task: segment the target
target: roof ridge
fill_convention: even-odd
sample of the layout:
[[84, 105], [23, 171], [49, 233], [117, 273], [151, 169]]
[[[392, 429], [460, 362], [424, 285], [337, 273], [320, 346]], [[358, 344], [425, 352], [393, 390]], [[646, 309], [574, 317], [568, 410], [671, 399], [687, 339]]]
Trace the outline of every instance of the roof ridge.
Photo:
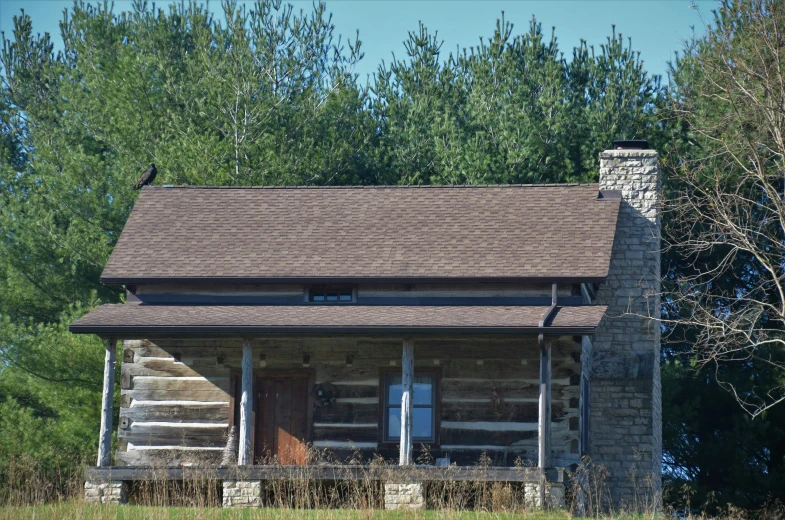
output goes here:
[[469, 188], [473, 189], [480, 188], [526, 188], [557, 187], [596, 187], [599, 183], [542, 183], [540, 184], [482, 184], [440, 185], [352, 185], [318, 186], [305, 185], [245, 186], [178, 185], [146, 186], [142, 189], [214, 189], [219, 190], [228, 189], [247, 190], [268, 189], [272, 190], [289, 189], [299, 190], [342, 189], [352, 190], [357, 189], [431, 189], [448, 188], [452, 189]]

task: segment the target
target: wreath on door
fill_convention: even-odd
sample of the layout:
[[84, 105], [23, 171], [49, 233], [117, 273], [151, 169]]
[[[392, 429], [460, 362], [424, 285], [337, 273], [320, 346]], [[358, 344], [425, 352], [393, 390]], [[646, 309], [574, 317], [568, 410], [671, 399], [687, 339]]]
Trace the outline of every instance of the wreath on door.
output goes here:
[[335, 393], [336, 393], [334, 385], [327, 383], [321, 383], [316, 385], [315, 384], [314, 393], [316, 398], [316, 402], [317, 406], [327, 406], [332, 405], [335, 401]]

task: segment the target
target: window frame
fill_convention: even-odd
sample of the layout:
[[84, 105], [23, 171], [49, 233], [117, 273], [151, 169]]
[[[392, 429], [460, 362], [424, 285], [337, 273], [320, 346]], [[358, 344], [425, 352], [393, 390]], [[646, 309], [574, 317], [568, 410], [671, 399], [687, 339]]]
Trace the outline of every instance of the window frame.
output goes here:
[[[355, 304], [357, 301], [357, 290], [355, 287], [341, 286], [312, 286], [306, 288], [304, 296], [305, 303], [315, 305], [344, 305]], [[339, 295], [339, 301], [313, 301], [314, 294], [318, 294], [323, 292], [326, 296], [329, 293], [335, 293]], [[350, 293], [352, 299], [340, 301], [340, 295], [343, 293]]]
[[[380, 369], [379, 391], [378, 430], [378, 446], [383, 447], [397, 447], [400, 443], [399, 439], [389, 440], [386, 435], [388, 406], [387, 402], [388, 390], [387, 382], [390, 375], [402, 375], [401, 366], [396, 367], [385, 367]], [[427, 374], [433, 378], [433, 419], [432, 423], [433, 431], [432, 440], [412, 439], [413, 445], [424, 444], [434, 447], [440, 446], [441, 400], [441, 368], [415, 367], [415, 375]]]

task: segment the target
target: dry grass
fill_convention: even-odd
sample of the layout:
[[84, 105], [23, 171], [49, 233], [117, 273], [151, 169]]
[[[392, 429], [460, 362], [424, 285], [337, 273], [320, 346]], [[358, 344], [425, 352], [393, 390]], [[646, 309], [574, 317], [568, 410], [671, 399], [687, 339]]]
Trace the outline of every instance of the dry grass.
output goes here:
[[52, 462], [45, 466], [39, 461], [30, 457], [13, 458], [0, 464], [0, 505], [30, 505], [57, 502], [82, 495], [84, 491], [83, 466], [73, 461], [64, 460]]
[[[526, 510], [522, 483], [498, 482], [431, 481], [426, 484], [427, 511], [405, 512], [388, 512], [383, 510], [383, 480], [390, 469], [389, 462], [379, 458], [364, 461], [354, 456], [343, 464], [362, 465], [368, 470], [356, 480], [323, 481], [313, 478], [312, 466], [301, 467], [293, 477], [267, 481], [264, 496], [265, 508], [250, 510], [224, 509], [220, 508], [222, 487], [212, 465], [200, 465], [197, 472], [186, 472], [186, 478], [176, 482], [166, 480], [163, 473], [153, 467], [153, 478], [147, 481], [135, 482], [129, 494], [130, 504], [123, 506], [97, 506], [83, 501], [84, 485], [82, 468], [72, 464], [51, 464], [45, 467], [32, 460], [15, 460], [0, 465], [0, 520], [11, 519], [69, 520], [73, 519], [168, 520], [223, 520], [264, 518], [297, 519], [442, 519], [497, 519], [564, 520], [581, 517], [621, 520], [657, 520], [665, 518], [743, 520], [750, 518], [781, 520], [785, 517], [785, 509], [778, 503], [769, 504], [759, 511], [749, 512], [728, 506], [715, 514], [709, 514], [706, 506], [698, 507], [690, 503], [690, 491], [685, 487], [683, 503], [661, 509], [660, 487], [649, 481], [638, 482], [632, 472], [629, 478], [633, 494], [626, 507], [620, 508], [612, 504], [607, 470], [586, 460], [570, 478], [567, 510], [548, 511]], [[413, 467], [410, 477], [416, 480], [418, 467]], [[317, 465], [326, 461], [313, 459], [312, 464]], [[340, 465], [341, 461], [329, 460], [329, 464]]]
[[[163, 459], [159, 468], [152, 468], [152, 479], [132, 483], [129, 494], [130, 505], [117, 507], [91, 505], [84, 502], [84, 480], [81, 468], [58, 471], [57, 466], [43, 467], [31, 460], [16, 460], [0, 466], [0, 519], [15, 518], [64, 519], [79, 518], [157, 519], [312, 518], [498, 518], [561, 519], [576, 516], [603, 518], [635, 518], [643, 520], [661, 517], [658, 490], [650, 483], [640, 488], [629, 507], [616, 509], [611, 502], [606, 472], [600, 467], [584, 464], [572, 476], [567, 511], [536, 511], [527, 506], [523, 483], [517, 482], [456, 481], [430, 481], [426, 483], [427, 511], [404, 513], [384, 512], [383, 483], [401, 477], [400, 469], [380, 457], [363, 461], [358, 453], [345, 461], [326, 458], [327, 454], [314, 452], [309, 457], [309, 466], [300, 467], [288, 478], [269, 480], [265, 483], [264, 509], [245, 511], [221, 509], [222, 487], [214, 466], [206, 462], [199, 464], [196, 471], [185, 473], [182, 481], [166, 480], [164, 470], [170, 463]], [[325, 463], [338, 466], [344, 464], [365, 468], [358, 478], [343, 480], [321, 480], [314, 477], [313, 468]], [[422, 467], [414, 466], [406, 476], [409, 481], [425, 481]], [[486, 457], [477, 462], [478, 469], [490, 465]], [[520, 464], [519, 471], [528, 470]]]
[[69, 501], [37, 506], [11, 507], [0, 508], [0, 520], [34, 519], [39, 520], [102, 520], [106, 519], [129, 520], [200, 520], [301, 519], [324, 520], [350, 519], [355, 520], [386, 519], [442, 519], [511, 520], [515, 519], [538, 520], [566, 520], [570, 518], [566, 512], [554, 512], [523, 514], [471, 512], [463, 511], [438, 511], [392, 512], [380, 510], [302, 510], [271, 508], [248, 510], [228, 510], [216, 508], [151, 507], [147, 506], [99, 506], [86, 504], [80, 501]]
[[[408, 481], [428, 481], [421, 466], [412, 466], [404, 476], [396, 465], [379, 457], [363, 460], [359, 451], [345, 460], [336, 460], [329, 452], [312, 449], [308, 455], [308, 465], [286, 470], [286, 478], [272, 479], [265, 483], [264, 503], [273, 508], [303, 511], [312, 510], [337, 510], [376, 511], [384, 508], [383, 483], [404, 477]], [[215, 463], [208, 461], [193, 461], [195, 471], [185, 471], [181, 481], [166, 480], [166, 471], [174, 462], [164, 457], [151, 469], [152, 477], [148, 480], [134, 482], [129, 491], [129, 500], [132, 505], [145, 506], [176, 506], [204, 509], [220, 507], [222, 500], [222, 484], [217, 475]], [[84, 493], [84, 478], [80, 467], [75, 464], [66, 467], [76, 468], [68, 471], [54, 471], [31, 460], [12, 460], [0, 468], [0, 504], [8, 506], [23, 506], [42, 505], [80, 500]], [[478, 481], [460, 481], [426, 482], [427, 509], [518, 514], [527, 512], [523, 484], [519, 482], [490, 482]], [[317, 478], [314, 469], [324, 464], [337, 467], [361, 468], [354, 478], [327, 480]], [[482, 456], [475, 467], [483, 469], [490, 465], [488, 458]], [[237, 479], [242, 481], [244, 469], [237, 468]], [[276, 460], [264, 461], [270, 465], [276, 465]], [[521, 466], [517, 470], [524, 471], [531, 469]], [[417, 461], [426, 465], [428, 461]]]
[[[288, 478], [269, 480], [265, 483], [264, 503], [273, 508], [281, 510], [288, 509], [304, 512], [310, 510], [333, 510], [376, 511], [384, 508], [383, 483], [402, 476], [399, 468], [379, 457], [363, 461], [358, 453], [343, 462], [314, 451], [309, 458], [309, 465], [294, 469]], [[80, 502], [84, 494], [83, 468], [73, 464], [63, 471], [44, 467], [32, 460], [11, 460], [0, 468], [0, 505], [20, 507], [29, 506], [58, 507], [64, 503], [71, 504]], [[222, 500], [222, 486], [216, 472], [216, 466], [205, 462], [199, 463], [195, 471], [186, 471], [182, 480], [172, 481], [165, 478], [165, 469], [171, 465], [163, 459], [159, 466], [151, 468], [152, 476], [149, 480], [134, 482], [129, 491], [129, 500], [132, 505], [157, 507], [170, 506], [207, 510], [220, 507]], [[427, 482], [427, 508], [434, 510], [489, 512], [509, 514], [526, 512], [522, 482], [486, 482], [481, 480], [474, 482]], [[334, 466], [349, 465], [363, 468], [358, 478], [341, 480], [323, 480], [316, 478], [312, 469], [326, 463]], [[424, 481], [421, 467], [415, 466], [404, 476], [410, 481]], [[237, 468], [237, 479], [242, 479], [243, 468]], [[487, 465], [487, 459], [481, 459], [477, 467]]]

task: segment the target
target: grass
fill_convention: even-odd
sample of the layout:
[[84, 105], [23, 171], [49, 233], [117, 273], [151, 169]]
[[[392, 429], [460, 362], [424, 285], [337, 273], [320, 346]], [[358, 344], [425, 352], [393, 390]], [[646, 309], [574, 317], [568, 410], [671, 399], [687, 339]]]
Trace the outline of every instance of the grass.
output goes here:
[[75, 500], [36, 506], [0, 507], [0, 520], [30, 519], [35, 520], [102, 520], [106, 519], [127, 520], [241, 520], [264, 519], [297, 520], [301, 519], [316, 520], [336, 520], [340, 519], [359, 520], [457, 519], [478, 520], [565, 520], [572, 518], [566, 511], [533, 512], [525, 514], [491, 513], [443, 510], [439, 511], [409, 511], [357, 510], [340, 509], [324, 510], [282, 509], [268, 508], [247, 510], [211, 508], [156, 507], [128, 505], [118, 506], [104, 506], [87, 504], [81, 501]]
[[[375, 459], [367, 463], [369, 472], [357, 478], [326, 481], [308, 473], [268, 480], [264, 488], [264, 503], [270, 507], [249, 510], [221, 509], [221, 482], [207, 465], [175, 482], [154, 471], [149, 480], [136, 481], [129, 490], [130, 505], [104, 506], [87, 503], [84, 499], [84, 475], [74, 464], [69, 471], [53, 473], [34, 461], [16, 458], [0, 468], [0, 519], [81, 520], [143, 520], [326, 519], [470, 519], [571, 520], [570, 510], [536, 511], [527, 501], [531, 492], [522, 483], [454, 480], [426, 482], [427, 511], [384, 512], [384, 483], [401, 477], [400, 472], [387, 474], [387, 461]], [[648, 487], [636, 488], [635, 499], [629, 507], [620, 508], [611, 503], [605, 468], [586, 463], [572, 475], [573, 489], [581, 492], [583, 499], [572, 500], [573, 494], [567, 496], [568, 506], [579, 504], [573, 512], [583, 512], [585, 517], [619, 520], [657, 520], [664, 518], [656, 506], [658, 490]], [[423, 470], [412, 466], [412, 481], [427, 481], [427, 475], [418, 474]], [[478, 467], [487, 467], [487, 461], [479, 460]]]

